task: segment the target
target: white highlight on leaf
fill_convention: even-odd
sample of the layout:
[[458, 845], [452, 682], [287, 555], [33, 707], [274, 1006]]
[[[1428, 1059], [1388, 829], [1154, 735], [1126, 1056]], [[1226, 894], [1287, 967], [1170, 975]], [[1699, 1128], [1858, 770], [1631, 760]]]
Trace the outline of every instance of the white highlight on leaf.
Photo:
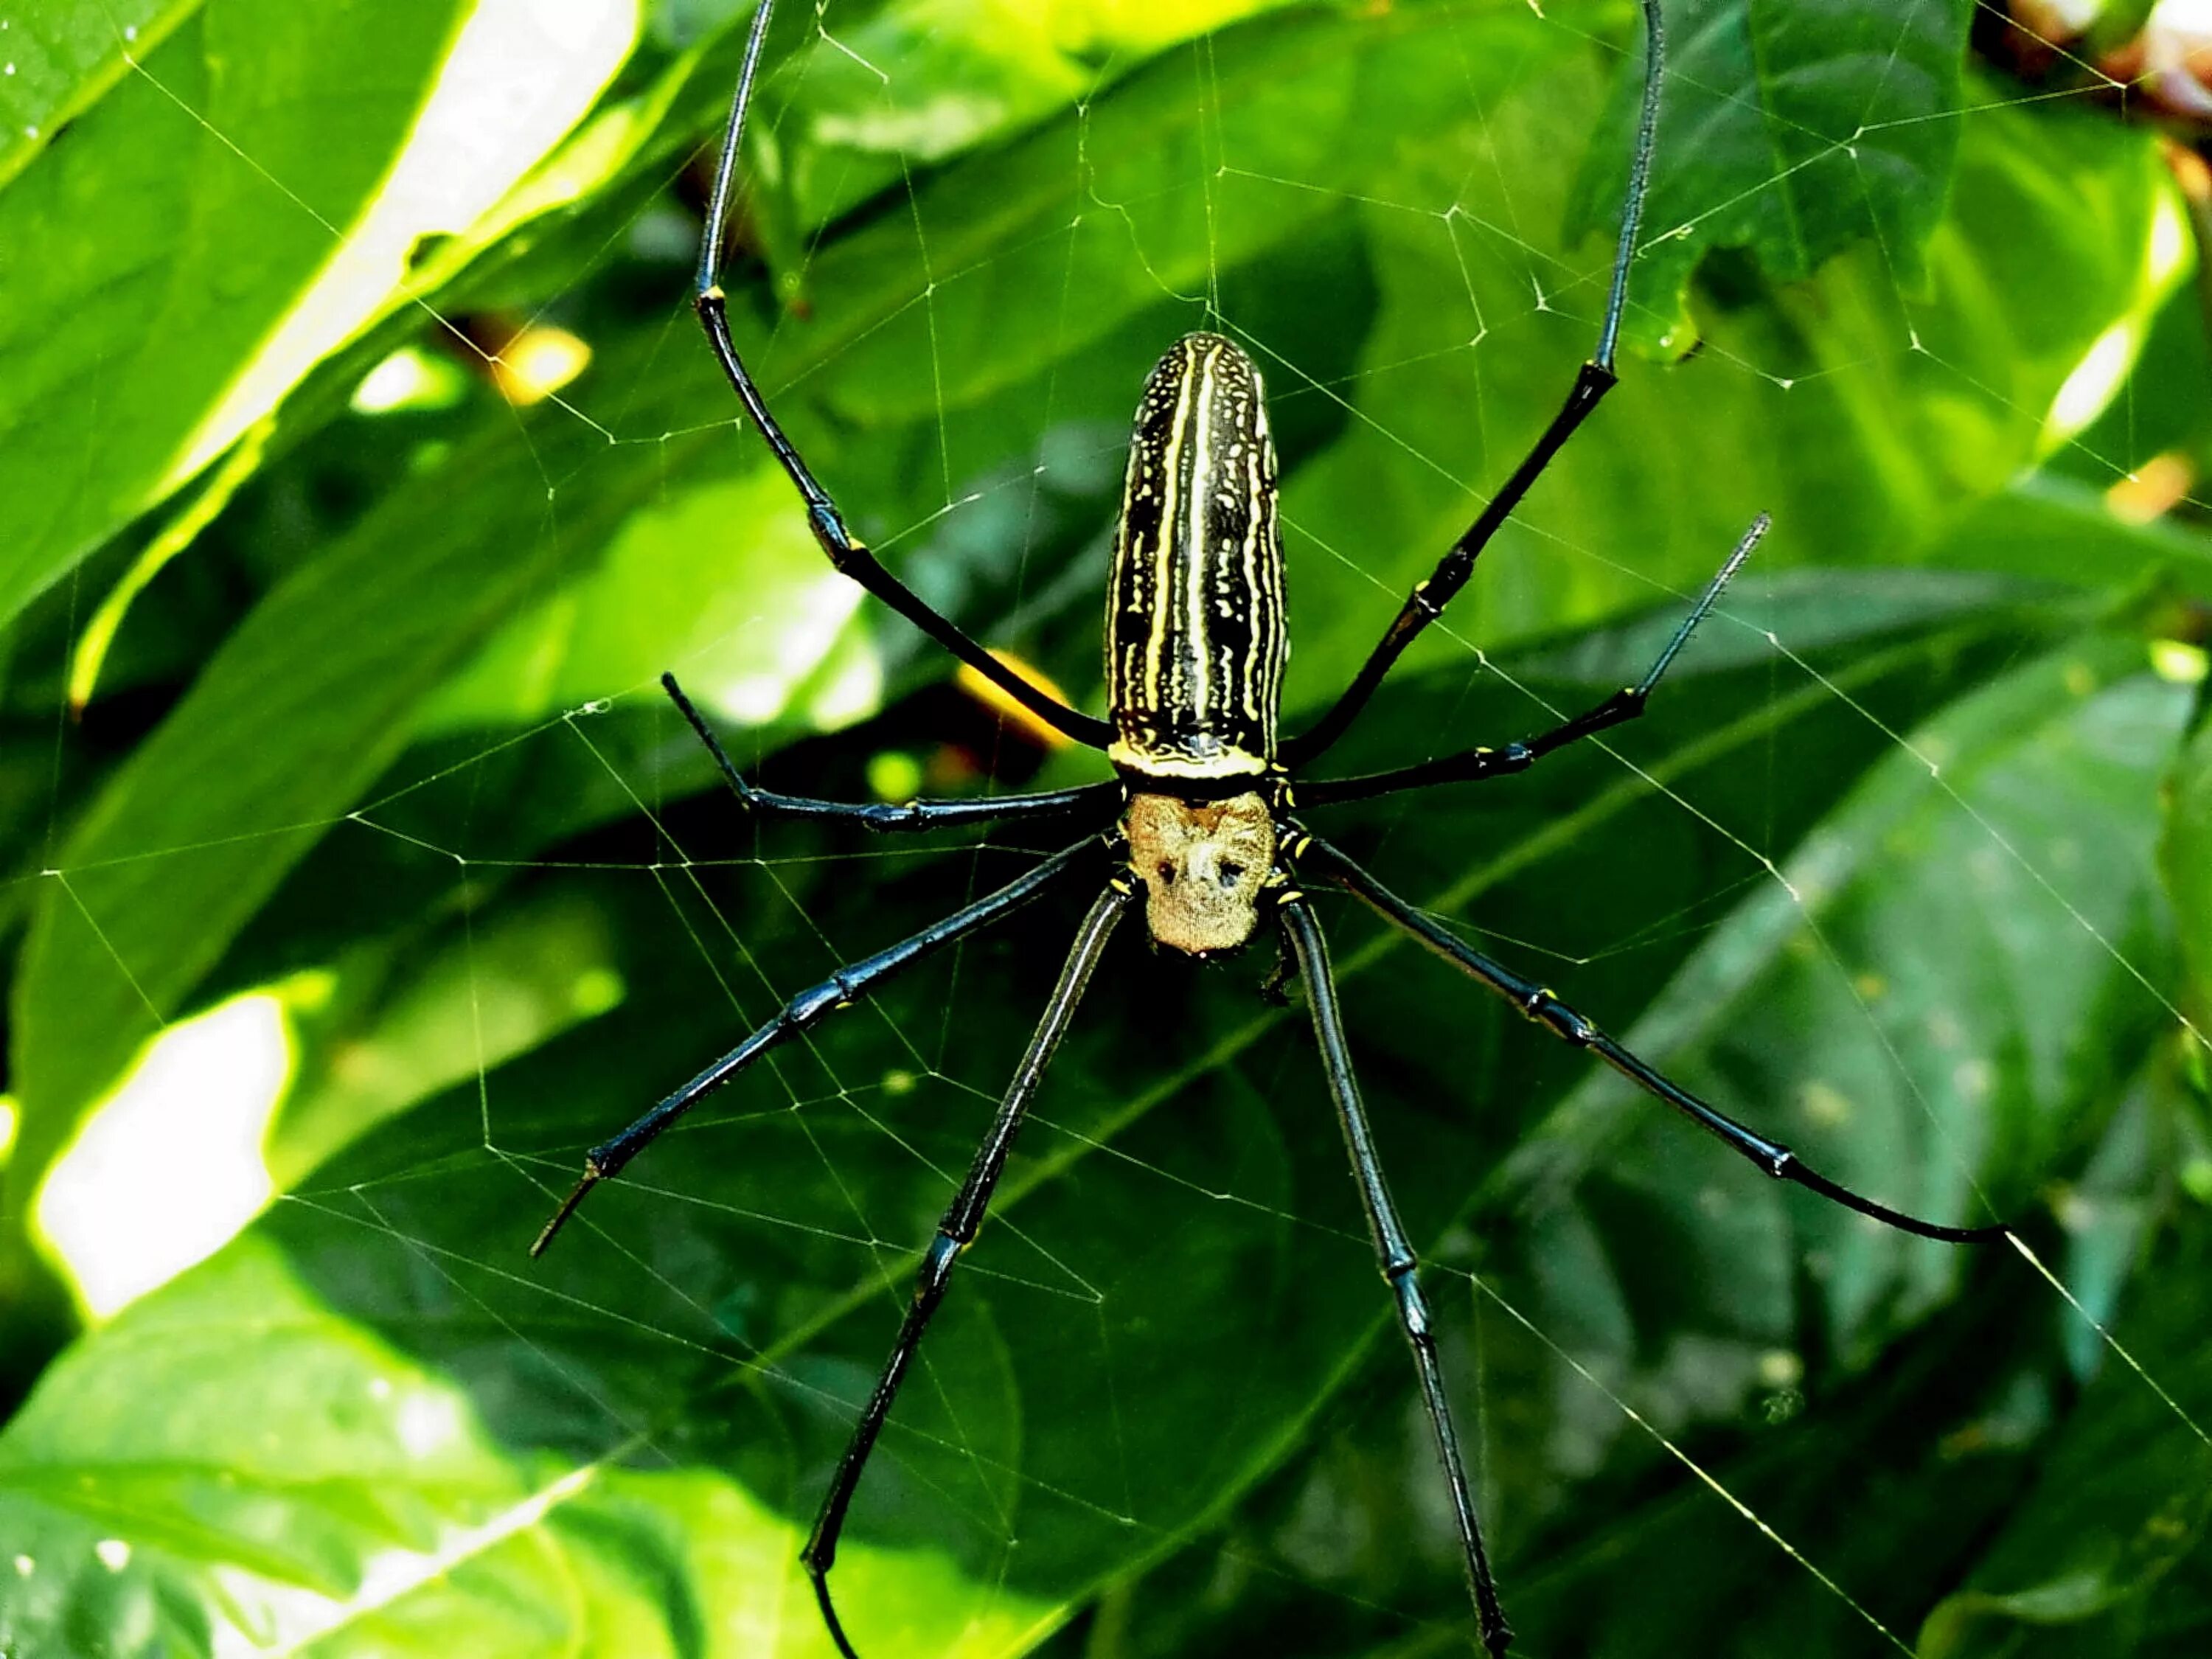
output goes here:
[[280, 1000], [264, 991], [235, 998], [194, 1018], [171, 1025], [151, 1040], [122, 1083], [86, 1120], [71, 1146], [50, 1171], [35, 1202], [36, 1225], [64, 1264], [90, 1314], [102, 1319], [220, 1249], [258, 1214], [274, 1190], [262, 1156], [262, 1138], [293, 1073], [295, 1057]]
[[297, 1654], [336, 1632], [360, 1624], [540, 1525], [551, 1511], [584, 1490], [597, 1476], [597, 1465], [586, 1465], [556, 1479], [477, 1526], [440, 1526], [424, 1548], [394, 1547], [371, 1552], [362, 1562], [360, 1578], [349, 1594], [339, 1598], [312, 1588], [225, 1567], [216, 1572], [256, 1615], [252, 1631], [224, 1619], [213, 1626], [211, 1648], [217, 1659], [268, 1659], [271, 1654]]
[[454, 1399], [442, 1391], [413, 1390], [403, 1400], [392, 1422], [395, 1433], [410, 1457], [424, 1461], [459, 1444], [467, 1429]]
[[195, 433], [184, 444], [155, 494], [165, 494], [193, 475], [273, 407], [313, 365], [382, 313], [405, 278], [409, 255], [422, 237], [460, 233], [491, 208], [581, 118], [629, 52], [638, 26], [638, 0], [481, 0], [462, 28], [385, 186]]
[[2045, 422], [2046, 441], [2061, 443], [2079, 434], [2100, 416], [2124, 383], [2139, 348], [2141, 337], [2137, 321], [2130, 317], [2112, 325], [2100, 335], [2061, 386]]
[[410, 410], [447, 407], [460, 401], [467, 388], [463, 373], [455, 364], [410, 345], [393, 352], [364, 376], [350, 398], [350, 408], [360, 413], [374, 415]]
[[825, 659], [827, 678], [806, 702], [807, 720], [819, 729], [832, 730], [861, 720], [882, 705], [884, 687], [881, 660], [864, 634], [841, 631]]
[[2154, 203], [2149, 240], [2148, 282], [2160, 290], [2181, 276], [2191, 254], [2192, 240], [2184, 210], [2171, 194], [2161, 193]]
[[2159, 640], [2152, 642], [2148, 651], [2154, 672], [2170, 684], [2194, 684], [2202, 683], [2212, 669], [2212, 659], [2202, 647], [2177, 640]]
[[[782, 715], [801, 679], [823, 663], [858, 609], [861, 595], [856, 585], [825, 568], [818, 579], [802, 579], [777, 592], [774, 631], [754, 628], [745, 630], [744, 660], [749, 670], [720, 678], [708, 669], [698, 689], [701, 697], [720, 717], [745, 724], [763, 724]], [[823, 691], [832, 712], [854, 717], [870, 711], [880, 696], [880, 670], [872, 652], [862, 652], [857, 665], [842, 665], [838, 679]]]

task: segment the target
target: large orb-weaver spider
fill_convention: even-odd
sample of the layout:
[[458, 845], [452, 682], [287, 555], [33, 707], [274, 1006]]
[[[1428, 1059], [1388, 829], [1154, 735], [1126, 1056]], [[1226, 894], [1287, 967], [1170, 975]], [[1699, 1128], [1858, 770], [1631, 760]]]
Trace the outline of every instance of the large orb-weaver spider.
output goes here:
[[[813, 533], [832, 563], [1053, 727], [1109, 757], [1117, 777], [1094, 785], [990, 799], [859, 805], [781, 795], [748, 785], [672, 674], [662, 682], [744, 806], [763, 814], [848, 821], [885, 833], [1009, 820], [1087, 817], [1100, 826], [1000, 889], [800, 994], [744, 1041], [587, 1156], [584, 1175], [532, 1247], [541, 1254], [594, 1185], [615, 1175], [699, 1099], [885, 978], [1086, 873], [1102, 882], [1014, 1077], [921, 1262], [911, 1305], [818, 1511], [802, 1557], [838, 1652], [855, 1659], [828, 1584], [851, 1498], [961, 1253], [975, 1237], [1028, 1108], [1109, 938], [1141, 890], [1153, 941], [1204, 961], [1237, 952], [1272, 919], [1299, 975], [1381, 1270], [1392, 1290], [1452, 1504], [1482, 1644], [1497, 1656], [1510, 1644], [1449, 1410], [1415, 1254], [1391, 1198], [1352, 1071], [1326, 942], [1299, 882], [1317, 880], [1344, 890], [1553, 1035], [1590, 1053], [1775, 1178], [1789, 1180], [1899, 1231], [1945, 1242], [1990, 1241], [2004, 1228], [1947, 1226], [1905, 1215], [1838, 1184], [1662, 1075], [1543, 987], [1465, 945], [1292, 817], [1293, 777], [1342, 736], [1401, 654], [1468, 581], [1476, 557], [1616, 380], [1613, 365], [1655, 142], [1664, 41], [1659, 0], [1644, 0], [1645, 76], [1635, 149], [1597, 349], [1534, 447], [1426, 579], [1415, 586], [1349, 686], [1311, 729], [1279, 742], [1277, 721], [1287, 641], [1273, 454], [1259, 369], [1220, 334], [1192, 333], [1171, 346], [1148, 376], [1135, 421], [1109, 580], [1105, 638], [1109, 718], [1082, 714], [1016, 674], [915, 594], [851, 535], [838, 507], [780, 427], [732, 339], [719, 277], [738, 156], [773, 6], [762, 0], [751, 27], [714, 179], [696, 277], [696, 311], [729, 382], [803, 499]], [[1536, 736], [1385, 772], [1296, 785], [1297, 805], [1329, 805], [1522, 772], [1551, 753], [1643, 714], [1650, 692], [1768, 527], [1763, 514], [1748, 528], [1639, 682]]]

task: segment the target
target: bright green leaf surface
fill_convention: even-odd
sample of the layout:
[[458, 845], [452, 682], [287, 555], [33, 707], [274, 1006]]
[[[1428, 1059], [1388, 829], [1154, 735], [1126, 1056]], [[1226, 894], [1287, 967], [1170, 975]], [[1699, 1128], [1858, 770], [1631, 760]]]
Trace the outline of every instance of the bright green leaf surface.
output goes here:
[[[6, 617], [161, 494], [238, 374], [325, 264], [334, 237], [364, 211], [406, 138], [463, 13], [454, 0], [301, 6], [258, 0], [222, 0], [198, 11], [0, 197], [0, 246], [40, 252], [0, 266], [0, 350], [11, 364], [0, 401], [0, 612]], [[332, 124], [323, 112], [339, 106], [347, 118]]]
[[[322, 1656], [467, 1653], [520, 1659], [552, 1651], [793, 1659], [830, 1652], [796, 1566], [797, 1534], [722, 1478], [605, 1464], [564, 1469], [501, 1451], [453, 1387], [324, 1308], [265, 1247], [241, 1248], [136, 1309], [60, 1367], [0, 1437], [0, 1512], [15, 1562], [0, 1602], [0, 1644], [20, 1654], [95, 1651], [112, 1659], [270, 1650]], [[1014, 1651], [1045, 1611], [1008, 1596], [964, 1607], [939, 1560], [855, 1549], [848, 1571], [893, 1610], [900, 1638], [921, 1650], [982, 1657]], [[164, 1402], [159, 1413], [132, 1409], [149, 1389]], [[256, 1395], [240, 1392], [241, 1376], [262, 1379]]]
[[200, 0], [126, 0], [125, 3], [15, 9], [0, 29], [0, 58], [6, 72], [0, 76], [0, 186], [4, 186], [49, 143], [62, 125], [77, 117], [198, 8]]
[[649, 685], [664, 668], [676, 667], [695, 702], [720, 718], [763, 726], [784, 717], [805, 682], [827, 670], [813, 725], [835, 726], [873, 711], [880, 678], [866, 645], [847, 632], [862, 595], [826, 564], [803, 520], [788, 510], [790, 485], [779, 469], [762, 468], [740, 479], [714, 482], [636, 513], [614, 539], [601, 566], [549, 603], [504, 626], [420, 717], [422, 734], [534, 723], [587, 702], [609, 689]]

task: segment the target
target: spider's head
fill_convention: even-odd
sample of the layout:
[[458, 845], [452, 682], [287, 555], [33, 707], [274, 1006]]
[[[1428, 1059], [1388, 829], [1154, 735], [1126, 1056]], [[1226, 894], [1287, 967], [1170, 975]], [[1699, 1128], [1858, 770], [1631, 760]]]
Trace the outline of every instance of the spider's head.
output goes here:
[[1124, 826], [1133, 872], [1146, 889], [1148, 930], [1156, 942], [1193, 956], [1207, 957], [1235, 950], [1248, 942], [1258, 927], [1260, 895], [1274, 866], [1277, 842], [1273, 815], [1261, 794], [1249, 793], [1196, 805], [1161, 794], [1138, 793], [1131, 797]]

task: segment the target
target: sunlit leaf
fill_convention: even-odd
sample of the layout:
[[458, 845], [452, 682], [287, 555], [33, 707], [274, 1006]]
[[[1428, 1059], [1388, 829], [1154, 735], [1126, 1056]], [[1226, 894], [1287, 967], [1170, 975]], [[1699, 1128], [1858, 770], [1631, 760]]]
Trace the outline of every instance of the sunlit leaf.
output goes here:
[[[726, 1480], [697, 1472], [633, 1469], [614, 1462], [565, 1468], [501, 1450], [453, 1387], [320, 1304], [266, 1246], [244, 1245], [137, 1308], [72, 1355], [0, 1435], [0, 1509], [14, 1563], [0, 1586], [0, 1641], [25, 1654], [79, 1651], [78, 1632], [98, 1632], [96, 1651], [121, 1659], [283, 1650], [330, 1655], [539, 1655], [552, 1650], [644, 1656], [810, 1656], [831, 1651], [813, 1619], [791, 1616], [810, 1601], [797, 1568], [798, 1534]], [[963, 1607], [939, 1560], [854, 1549], [848, 1571], [895, 1613], [903, 1638], [932, 1653], [1006, 1654], [1048, 1611], [1007, 1596], [985, 1607]], [[150, 1389], [164, 1403], [160, 1413], [136, 1409]]]
[[14, 12], [5, 19], [0, 45], [6, 73], [0, 75], [0, 186], [4, 186], [51, 143], [58, 131], [109, 90], [199, 6], [200, 0], [127, 0], [127, 3]]
[[[0, 242], [40, 255], [8, 260], [0, 299], [10, 371], [0, 398], [1, 617], [4, 617], [205, 460], [187, 460], [241, 373], [325, 265], [339, 228], [353, 224], [376, 195], [411, 127], [461, 18], [453, 0], [308, 7], [221, 0], [188, 19], [0, 196]], [[333, 129], [317, 112], [343, 97], [349, 118]], [[141, 321], [118, 337], [110, 321], [121, 314]], [[137, 396], [112, 398], [115, 385], [133, 386]]]

